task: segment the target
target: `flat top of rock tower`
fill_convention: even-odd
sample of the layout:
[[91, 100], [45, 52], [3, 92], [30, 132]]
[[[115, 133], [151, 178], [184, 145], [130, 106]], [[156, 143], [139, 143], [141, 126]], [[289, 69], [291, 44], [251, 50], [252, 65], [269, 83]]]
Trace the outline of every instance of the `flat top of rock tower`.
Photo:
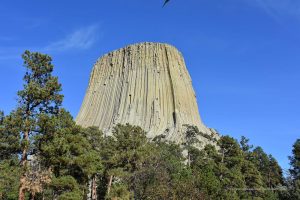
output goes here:
[[156, 46], [167, 46], [172, 48], [177, 49], [176, 47], [172, 45], [167, 43], [155, 42], [138, 42], [140, 43], [135, 43], [127, 45], [124, 47], [110, 52], [113, 52], [118, 51], [128, 48], [138, 46], [153, 46], [151, 45]]
[[137, 47], [140, 46], [138, 47], [153, 46], [164, 46], [169, 48], [173, 48], [172, 49], [177, 51], [180, 55], [182, 55], [180, 51], [174, 46], [170, 44], [166, 43], [156, 42], [141, 42], [137, 43], [131, 44], [121, 48], [111, 51], [107, 53], [106, 53], [100, 57], [97, 61], [97, 62], [102, 58], [110, 55], [120, 51], [125, 51], [123, 50], [129, 49], [133, 47]]

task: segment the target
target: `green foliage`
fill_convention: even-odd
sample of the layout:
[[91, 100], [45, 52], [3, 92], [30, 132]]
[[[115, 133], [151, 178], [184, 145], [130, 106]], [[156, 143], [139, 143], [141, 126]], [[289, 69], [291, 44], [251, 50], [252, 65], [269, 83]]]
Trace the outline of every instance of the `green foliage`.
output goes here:
[[7, 159], [14, 157], [21, 152], [20, 135], [19, 131], [22, 123], [22, 119], [19, 114], [15, 113], [17, 112], [13, 112], [9, 115], [5, 117], [2, 113], [1, 119], [0, 130], [0, 160]]
[[34, 117], [36, 115], [40, 113], [54, 113], [58, 111], [58, 109], [62, 102], [63, 96], [59, 93], [61, 90], [61, 84], [58, 83], [58, 78], [53, 76], [52, 77], [53, 68], [54, 68], [51, 62], [52, 60], [50, 56], [38, 53], [32, 53], [29, 51], [25, 51], [22, 57], [24, 61], [24, 65], [27, 71], [23, 79], [25, 83], [23, 84], [24, 89], [18, 92], [20, 107], [23, 111], [23, 115]]
[[251, 195], [251, 196], [262, 197], [262, 192], [259, 190], [262, 189], [263, 191], [264, 186], [263, 182], [263, 178], [261, 174], [257, 168], [256, 167], [254, 163], [248, 160], [244, 160], [242, 166], [241, 171], [244, 177], [246, 188], [256, 189], [258, 190], [254, 190], [250, 191]]
[[108, 199], [117, 199], [128, 200], [133, 199], [133, 195], [129, 190], [129, 189], [126, 184], [120, 183], [116, 183], [112, 186], [111, 191], [112, 192], [105, 197]]
[[138, 170], [141, 169], [148, 152], [146, 151], [147, 147], [147, 141], [146, 134], [141, 128], [129, 125], [117, 125], [114, 130], [112, 136], [105, 137], [105, 142], [102, 154], [103, 162], [105, 166], [105, 170], [104, 175], [108, 181], [111, 177], [115, 183], [118, 179], [118, 187], [113, 187], [108, 184], [110, 183], [102, 183], [106, 185], [107, 190], [109, 190], [113, 193], [107, 194], [107, 198], [108, 197], [115, 193], [118, 194], [120, 193], [115, 191], [116, 190], [125, 191], [124, 187], [129, 189], [133, 187], [130, 181], [133, 177], [133, 173]]
[[[40, 115], [38, 123], [40, 135], [36, 137], [35, 144], [40, 163], [46, 168], [52, 169], [53, 173], [52, 181], [45, 190], [44, 197], [49, 198], [56, 197], [60, 199], [84, 199], [87, 194], [89, 181], [93, 177], [97, 177], [98, 199], [224, 199], [280, 199], [280, 193], [266, 190], [269, 186], [275, 188], [282, 184], [282, 172], [277, 162], [272, 156], [268, 156], [260, 147], [251, 150], [248, 140], [243, 140], [240, 147], [236, 140], [228, 136], [223, 136], [218, 142], [218, 146], [206, 145], [202, 151], [192, 145], [197, 146], [197, 140], [188, 140], [190, 165], [185, 165], [186, 157], [183, 153], [186, 147], [158, 139], [152, 141], [147, 138], [145, 132], [139, 127], [128, 125], [117, 125], [111, 136], [105, 136], [96, 127], [92, 127], [84, 129], [76, 125], [69, 113], [62, 109], [54, 116]], [[193, 138], [196, 134], [187, 134]], [[195, 128], [189, 131], [196, 131]]]
[[104, 145], [104, 136], [102, 132], [100, 131], [98, 127], [89, 127], [85, 129], [83, 129], [82, 134], [83, 137], [86, 138], [91, 145], [93, 149], [99, 152], [101, 152], [102, 149]]
[[114, 149], [114, 155], [110, 156], [110, 160], [109, 161], [113, 167], [121, 167], [125, 169], [125, 171], [131, 172], [134, 171], [140, 167], [143, 158], [143, 154], [146, 153], [145, 148], [147, 143], [147, 139], [146, 134], [141, 128], [129, 125], [124, 126], [122, 125], [117, 125], [113, 132], [113, 136], [110, 138], [108, 138], [110, 148]]
[[197, 126], [190, 125], [184, 124], [186, 125], [182, 125], [186, 127], [186, 130], [184, 134], [185, 134], [184, 137], [185, 140], [184, 145], [188, 147], [191, 147], [192, 145], [200, 143], [199, 138], [200, 134], [201, 135], [199, 130]]
[[89, 180], [93, 177], [98, 177], [98, 199], [218, 199], [279, 199], [281, 195], [277, 192], [265, 190], [269, 185], [274, 188], [282, 184], [282, 172], [277, 162], [273, 157], [267, 155], [259, 146], [252, 151], [246, 139], [241, 144], [241, 148], [236, 140], [228, 136], [223, 136], [218, 142], [218, 147], [211, 145], [207, 145], [201, 150], [192, 146], [197, 146], [197, 141], [189, 140], [190, 165], [185, 164], [186, 158], [183, 153], [186, 147], [158, 139], [152, 141], [147, 138], [145, 132], [139, 127], [128, 125], [117, 125], [111, 136], [105, 136], [95, 127], [83, 129], [75, 124], [70, 114], [62, 109], [54, 116], [40, 115], [38, 123], [39, 130], [42, 134], [36, 137], [35, 142], [41, 165], [52, 170], [53, 174], [52, 181], [47, 188], [44, 196], [48, 198], [56, 197], [60, 199], [84, 199], [87, 193]]
[[18, 178], [20, 174], [20, 169], [18, 165], [18, 161], [17, 158], [10, 158], [12, 159], [8, 159], [2, 160], [0, 162], [0, 199], [11, 200], [17, 199], [18, 195], [18, 189], [19, 185], [18, 182]]
[[[197, 199], [202, 195], [194, 186], [192, 171], [186, 167], [180, 146], [172, 143], [166, 143], [159, 140], [152, 142], [146, 138], [146, 134], [141, 128], [128, 125], [117, 125], [113, 132], [113, 135], [105, 138], [105, 147], [103, 150], [103, 161], [105, 168], [104, 176], [105, 184], [103, 188], [103, 192], [108, 199], [116, 198], [123, 199], [128, 199], [133, 196], [136, 199], [172, 199], [177, 198], [188, 199], [192, 198]], [[111, 177], [113, 179], [111, 186], [109, 182]]]
[[70, 200], [79, 200], [83, 198], [83, 196], [82, 192], [81, 192], [78, 184], [74, 177], [66, 175], [67, 176], [62, 176], [53, 178], [51, 184], [50, 183], [50, 187], [54, 192], [55, 190], [55, 196], [59, 198], [57, 199]]
[[5, 116], [3, 111], [0, 111], [0, 127], [4, 126], [3, 125], [4, 118]]
[[297, 180], [294, 180], [294, 187], [293, 187], [291, 196], [296, 199], [300, 199], [300, 180], [299, 179], [295, 179]]
[[[88, 131], [83, 129], [75, 124], [70, 114], [63, 109], [59, 111], [57, 116], [51, 118], [44, 116], [39, 123], [42, 130], [52, 130], [49, 132], [45, 132], [41, 137], [37, 138], [36, 143], [38, 143], [39, 149], [40, 160], [43, 166], [53, 169], [54, 176], [58, 181], [62, 177], [68, 181], [69, 181], [72, 176], [73, 185], [77, 184], [78, 189], [81, 185], [85, 191], [86, 190], [86, 186], [91, 176], [101, 172], [102, 168], [100, 155], [98, 153], [93, 147], [87, 136]], [[59, 190], [55, 187], [51, 187], [55, 193], [60, 193], [61, 190]], [[66, 192], [70, 192], [67, 189]], [[46, 129], [44, 125], [48, 128]]]
[[[41, 134], [37, 123], [41, 115], [55, 116], [61, 104], [63, 96], [59, 94], [61, 90], [61, 86], [58, 82], [58, 78], [53, 76], [52, 77], [53, 67], [51, 58], [47, 55], [25, 51], [22, 57], [24, 61], [24, 67], [26, 68], [26, 72], [23, 78], [24, 82], [23, 89], [18, 92], [18, 107], [5, 118], [1, 112], [0, 116], [1, 125], [0, 136], [0, 147], [1, 153], [0, 157], [3, 159], [8, 159], [13, 156], [20, 155], [21, 172], [20, 177], [19, 198], [24, 200], [27, 190], [32, 187], [28, 185], [32, 181], [27, 179], [30, 172], [28, 156], [35, 156], [36, 146], [34, 145], [35, 137]], [[28, 191], [33, 195], [34, 195], [34, 191]]]
[[19, 104], [17, 109], [11, 115], [11, 120], [18, 126], [15, 126], [15, 132], [21, 133], [22, 139], [21, 145], [21, 149], [23, 152], [23, 161], [27, 159], [27, 155], [31, 154], [30, 150], [32, 150], [36, 147], [29, 147], [35, 139], [30, 136], [36, 136], [42, 133], [37, 124], [41, 117], [46, 115], [50, 117], [56, 115], [62, 102], [63, 95], [59, 94], [61, 90], [61, 85], [58, 81], [58, 77], [52, 76], [53, 69], [52, 60], [50, 56], [38, 53], [32, 53], [26, 50], [22, 56], [24, 63], [24, 67], [26, 68], [26, 72], [23, 78], [24, 82], [23, 89], [18, 92], [18, 100]]
[[138, 199], [148, 198], [153, 199], [170, 199], [176, 197], [182, 196], [184, 192], [189, 192], [189, 190], [185, 190], [183, 186], [189, 187], [186, 183], [192, 184], [188, 179], [191, 174], [187, 173], [187, 169], [183, 162], [184, 160], [182, 156], [181, 150], [178, 145], [172, 144], [160, 143], [150, 144], [151, 148], [151, 153], [143, 166], [144, 167], [135, 173], [135, 194]]
[[249, 153], [250, 151], [253, 147], [253, 145], [249, 145], [249, 139], [244, 136], [242, 136], [240, 142], [241, 148], [244, 153]]
[[256, 147], [253, 151], [252, 158], [253, 156], [253, 161], [261, 174], [263, 178], [264, 186], [268, 188], [275, 188], [279, 186], [283, 185], [283, 179], [282, 170], [281, 168], [275, 159], [270, 154], [269, 156], [265, 153], [261, 147]]
[[290, 171], [290, 172], [293, 177], [293, 179], [300, 180], [300, 139], [299, 139], [294, 143], [293, 147], [293, 151], [292, 149], [293, 156], [289, 157], [290, 161], [290, 164], [292, 168]]
[[300, 199], [300, 139], [297, 139], [293, 146], [292, 154], [293, 155], [289, 157], [290, 161], [291, 168], [290, 171], [291, 177], [290, 175], [290, 180], [289, 195], [290, 199]]
[[[269, 190], [264, 180], [270, 180], [265, 176], [269, 175], [262, 172], [273, 170], [271, 182], [274, 188], [282, 185], [282, 175], [281, 170], [274, 158], [261, 156], [254, 157], [251, 145], [248, 144], [249, 140], [242, 139], [240, 147], [237, 141], [228, 136], [223, 136], [218, 142], [218, 147], [207, 145], [203, 150], [194, 149], [190, 151], [191, 157], [191, 167], [193, 171], [193, 176], [196, 177], [195, 185], [201, 192], [204, 199], [279, 199], [280, 192]], [[261, 161], [261, 157], [266, 158], [269, 164], [264, 166], [268, 169], [258, 168]], [[265, 155], [264, 151], [260, 151], [260, 155]], [[260, 147], [258, 150], [262, 150]], [[255, 153], [258, 153], [256, 149]]]
[[80, 200], [84, 199], [83, 195], [76, 191], [77, 192], [66, 192], [59, 196], [59, 200]]

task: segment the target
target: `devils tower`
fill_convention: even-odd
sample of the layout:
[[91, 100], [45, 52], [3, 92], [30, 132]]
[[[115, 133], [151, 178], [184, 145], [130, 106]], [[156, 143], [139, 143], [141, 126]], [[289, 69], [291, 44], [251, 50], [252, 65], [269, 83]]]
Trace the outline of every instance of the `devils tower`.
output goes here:
[[[127, 123], [140, 126], [147, 132], [148, 137], [152, 138], [163, 133], [166, 139], [177, 142], [183, 141], [184, 124], [196, 125], [202, 133], [213, 137], [217, 136], [216, 132], [212, 129], [207, 128], [202, 122], [198, 110], [195, 93], [192, 86], [192, 82], [188, 72], [182, 54], [174, 47], [167, 44], [146, 42], [132, 45], [109, 53], [100, 58], [95, 64], [91, 74], [89, 83], [84, 100], [79, 113], [76, 119], [76, 123], [84, 127], [95, 126], [107, 134], [111, 133], [113, 127], [118, 123], [125, 124]], [[211, 142], [207, 138], [203, 137], [199, 139], [205, 143]]]

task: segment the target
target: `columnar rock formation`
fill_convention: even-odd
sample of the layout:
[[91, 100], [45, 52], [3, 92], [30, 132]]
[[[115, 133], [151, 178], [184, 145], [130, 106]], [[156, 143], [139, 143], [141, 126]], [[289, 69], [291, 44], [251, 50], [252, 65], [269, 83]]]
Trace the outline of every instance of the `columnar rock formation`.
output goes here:
[[[92, 71], [88, 88], [81, 108], [76, 120], [76, 122], [84, 127], [93, 126], [97, 126], [105, 133], [109, 134], [114, 126], [119, 123], [123, 124], [128, 123], [142, 127], [147, 133], [149, 137], [154, 137], [163, 133], [168, 140], [179, 142], [183, 141], [184, 124], [196, 125], [201, 132], [213, 136], [217, 135], [213, 130], [208, 128], [202, 123], [198, 110], [195, 93], [193, 89], [191, 79], [185, 65], [183, 57], [175, 47], [166, 44], [156, 43], [140, 43], [123, 48], [112, 52], [105, 55], [97, 61]], [[201, 140], [205, 143], [209, 142], [204, 136]]]

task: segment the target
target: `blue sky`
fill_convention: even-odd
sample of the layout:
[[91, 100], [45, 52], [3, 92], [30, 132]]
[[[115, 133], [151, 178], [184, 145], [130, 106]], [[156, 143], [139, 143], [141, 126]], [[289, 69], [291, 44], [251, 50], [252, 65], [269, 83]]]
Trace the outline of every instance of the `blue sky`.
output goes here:
[[236, 138], [245, 135], [255, 145], [263, 147], [267, 153], [273, 154], [285, 170], [289, 167], [287, 156], [291, 154], [292, 145], [300, 135], [300, 11], [300, 0], [171, 0], [166, 7], [162, 8], [163, 0], [111, 0], [107, 1], [95, 0], [66, 0], [62, 1], [54, 0], [43, 1], [31, 0], [1, 0], [0, 8], [0, 108], [7, 113], [16, 107], [17, 90], [21, 89], [23, 72], [21, 55], [24, 50], [38, 51], [49, 54], [54, 58], [55, 72], [62, 83], [65, 97], [64, 105], [75, 118], [83, 99], [92, 67], [98, 57], [109, 51], [137, 42], [148, 41], [165, 42], [176, 46], [183, 54], [192, 78], [198, 101], [200, 113], [206, 125], [217, 129], [223, 134], [228, 134]]

